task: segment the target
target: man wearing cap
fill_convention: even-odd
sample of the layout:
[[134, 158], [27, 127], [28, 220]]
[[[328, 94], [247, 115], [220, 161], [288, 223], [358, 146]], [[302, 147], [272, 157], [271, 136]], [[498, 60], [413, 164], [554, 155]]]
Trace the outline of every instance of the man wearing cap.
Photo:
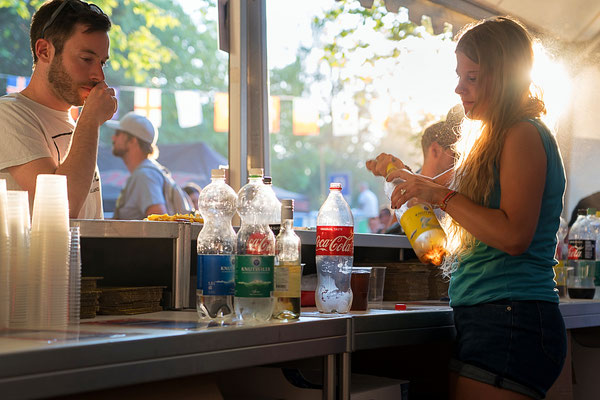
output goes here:
[[[29, 85], [21, 92], [0, 97], [0, 179], [6, 179], [8, 189], [29, 191], [30, 208], [33, 204], [37, 175], [42, 174], [61, 174], [67, 177], [69, 212], [70, 218], [103, 218], [99, 173], [96, 166], [99, 126], [112, 117], [117, 107], [114, 89], [107, 86], [103, 69], [109, 57], [109, 39], [110, 19], [96, 5], [76, 0], [55, 0], [44, 3], [33, 16], [30, 31], [30, 42], [33, 59], [33, 72]], [[70, 106], [84, 106], [75, 127], [69, 112]]]
[[129, 112], [118, 121], [108, 121], [104, 124], [116, 131], [112, 137], [113, 149], [113, 155], [122, 158], [127, 168], [131, 174], [117, 201], [113, 217], [117, 219], [140, 220], [151, 214], [163, 214], [167, 213], [166, 201], [163, 189], [165, 182], [164, 167], [157, 162], [158, 152], [156, 145], [158, 133], [152, 123], [146, 118], [133, 112]]

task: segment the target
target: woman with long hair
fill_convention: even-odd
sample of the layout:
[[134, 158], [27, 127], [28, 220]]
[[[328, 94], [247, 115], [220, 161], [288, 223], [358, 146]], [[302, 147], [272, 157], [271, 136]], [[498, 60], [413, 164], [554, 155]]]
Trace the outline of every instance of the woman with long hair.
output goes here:
[[400, 160], [385, 152], [366, 164], [374, 174], [385, 176], [390, 162], [398, 168], [386, 176], [388, 181], [401, 178], [405, 181], [396, 187], [391, 199], [392, 207], [397, 208], [412, 198], [438, 206], [448, 214], [446, 223], [449, 251], [442, 268], [450, 277], [449, 293], [457, 334], [454, 356], [451, 362], [451, 392], [456, 399], [509, 399], [542, 398], [561, 372], [566, 354], [566, 337], [564, 324], [559, 308], [553, 270], [556, 239], [566, 182], [563, 164], [555, 138], [540, 119], [546, 110], [540, 95], [532, 86], [531, 73], [534, 58], [532, 37], [518, 21], [507, 17], [496, 17], [472, 23], [459, 33], [456, 50], [458, 83], [456, 93], [460, 95], [466, 116], [456, 148], [457, 160], [453, 169], [433, 179], [412, 173]]

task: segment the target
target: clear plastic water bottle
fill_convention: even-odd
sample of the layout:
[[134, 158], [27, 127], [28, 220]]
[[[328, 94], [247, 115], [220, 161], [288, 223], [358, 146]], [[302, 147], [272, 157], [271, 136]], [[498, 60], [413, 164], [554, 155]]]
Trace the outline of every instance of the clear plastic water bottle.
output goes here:
[[269, 216], [269, 224], [273, 231], [273, 228], [279, 229], [281, 222], [281, 216], [280, 212], [281, 208], [281, 203], [277, 197], [272, 185], [272, 178], [269, 176], [264, 176], [263, 181], [269, 200], [268, 212]]
[[196, 302], [198, 315], [201, 320], [230, 321], [233, 317], [234, 273], [234, 264], [236, 237], [231, 221], [236, 209], [237, 194], [225, 181], [225, 169], [212, 169], [211, 174], [211, 183], [204, 187], [199, 196], [198, 208], [204, 220], [204, 225], [198, 236], [197, 243], [197, 279]]
[[239, 190], [238, 195], [237, 209], [241, 219], [241, 225], [236, 239], [237, 252], [235, 264], [235, 296], [234, 303], [236, 316], [242, 323], [248, 323], [266, 321], [271, 318], [273, 311], [275, 298], [273, 296], [274, 282], [275, 237], [269, 226], [269, 195], [262, 181], [263, 170], [259, 168], [251, 168], [249, 176], [249, 182]]
[[341, 192], [342, 187], [340, 183], [331, 183], [329, 196], [320, 208], [317, 219], [316, 260], [318, 279], [317, 289], [315, 295], [316, 306], [319, 311], [325, 313], [347, 313], [351, 306], [353, 297], [350, 285], [353, 261], [354, 219], [351, 210]]
[[293, 229], [293, 215], [294, 205], [293, 200], [283, 200], [281, 207], [281, 229], [276, 239], [276, 251], [274, 275], [275, 283], [275, 290], [274, 294], [276, 298], [275, 308], [273, 314], [274, 318], [283, 320], [296, 319], [300, 317], [301, 309], [301, 243], [300, 239]]
[[567, 284], [569, 297], [574, 298], [593, 299], [595, 292], [594, 278], [596, 263], [596, 236], [592, 230], [591, 219], [587, 214], [586, 210], [578, 210], [578, 216], [569, 233], [568, 240], [568, 280]]
[[[429, 204], [423, 203], [410, 204], [410, 200], [399, 208], [395, 210], [395, 215], [417, 256], [421, 262], [437, 265], [441, 265], [443, 259], [447, 252], [445, 248], [446, 242], [446, 235], [438, 220], [435, 210]], [[390, 182], [385, 181], [384, 186], [384, 191], [390, 200], [396, 186], [404, 180], [398, 178]], [[386, 170], [388, 174], [397, 168], [391, 163]]]

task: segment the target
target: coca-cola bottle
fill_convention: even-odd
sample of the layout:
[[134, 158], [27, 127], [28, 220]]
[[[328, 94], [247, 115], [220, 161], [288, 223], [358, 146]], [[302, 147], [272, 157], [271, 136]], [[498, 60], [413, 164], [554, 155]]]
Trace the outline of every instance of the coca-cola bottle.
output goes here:
[[196, 302], [198, 315], [201, 320], [229, 321], [233, 316], [234, 274], [234, 264], [236, 236], [232, 226], [231, 220], [236, 210], [237, 195], [233, 189], [225, 183], [225, 169], [212, 169], [211, 174], [212, 182], [201, 190], [198, 202], [198, 208], [204, 220], [204, 225], [198, 236], [197, 243], [197, 283]]
[[269, 226], [268, 194], [262, 181], [263, 170], [259, 168], [251, 168], [249, 172], [249, 182], [238, 191], [237, 211], [241, 218], [241, 225], [236, 239], [237, 251], [235, 266], [235, 295], [234, 304], [236, 316], [243, 323], [265, 321], [270, 320], [274, 307], [274, 299], [273, 295], [274, 283], [275, 237]]
[[342, 187], [340, 183], [331, 183], [329, 196], [320, 208], [317, 220], [316, 255], [316, 262], [318, 277], [317, 289], [315, 295], [316, 306], [319, 311], [325, 313], [347, 313], [352, 303], [351, 278], [353, 259], [354, 220], [351, 210], [341, 192]]

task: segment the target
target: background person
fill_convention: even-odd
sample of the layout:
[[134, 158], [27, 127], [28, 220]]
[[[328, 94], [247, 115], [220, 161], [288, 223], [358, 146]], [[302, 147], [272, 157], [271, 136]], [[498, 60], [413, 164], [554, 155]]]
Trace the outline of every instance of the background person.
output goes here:
[[184, 192], [188, 195], [189, 199], [194, 211], [198, 210], [198, 201], [200, 193], [202, 189], [199, 185], [193, 182], [187, 182], [182, 188]]
[[[103, 218], [100, 178], [96, 163], [97, 157], [99, 126], [114, 115], [117, 105], [114, 90], [106, 85], [103, 68], [109, 57], [109, 38], [110, 20], [97, 6], [76, 0], [56, 0], [45, 3], [33, 16], [30, 31], [30, 42], [33, 58], [33, 72], [29, 85], [21, 92], [0, 97], [0, 179], [6, 179], [8, 189], [28, 191], [31, 209], [33, 205], [37, 174], [61, 174], [67, 177], [69, 212], [71, 218]], [[76, 126], [68, 112], [71, 106], [84, 106]]]
[[164, 188], [165, 181], [164, 168], [156, 160], [158, 153], [156, 142], [158, 138], [158, 132], [150, 121], [142, 115], [129, 112], [118, 121], [107, 121], [106, 125], [116, 131], [112, 137], [113, 149], [113, 155], [122, 158], [127, 168], [131, 174], [117, 200], [113, 217], [115, 219], [140, 220], [152, 214], [167, 214], [167, 209]]
[[390, 161], [400, 168], [391, 173], [388, 180], [400, 177], [406, 181], [396, 187], [392, 196], [392, 207], [398, 207], [413, 197], [439, 206], [451, 216], [448, 232], [451, 243], [456, 243], [444, 263], [445, 273], [451, 273], [449, 293], [457, 334], [454, 358], [451, 363], [451, 393], [455, 399], [510, 399], [543, 398], [562, 370], [566, 354], [566, 338], [564, 322], [558, 307], [558, 297], [555, 287], [553, 266], [565, 186], [564, 168], [555, 138], [539, 118], [545, 111], [544, 103], [531, 88], [531, 72], [533, 64], [533, 40], [521, 24], [509, 18], [497, 17], [473, 23], [460, 33], [456, 51], [458, 82], [456, 93], [460, 95], [467, 117], [479, 123], [466, 133], [464, 128], [456, 148], [460, 154], [453, 173], [446, 173], [434, 179], [406, 171], [402, 162], [389, 154], [381, 154], [366, 166], [377, 175], [383, 175]]

